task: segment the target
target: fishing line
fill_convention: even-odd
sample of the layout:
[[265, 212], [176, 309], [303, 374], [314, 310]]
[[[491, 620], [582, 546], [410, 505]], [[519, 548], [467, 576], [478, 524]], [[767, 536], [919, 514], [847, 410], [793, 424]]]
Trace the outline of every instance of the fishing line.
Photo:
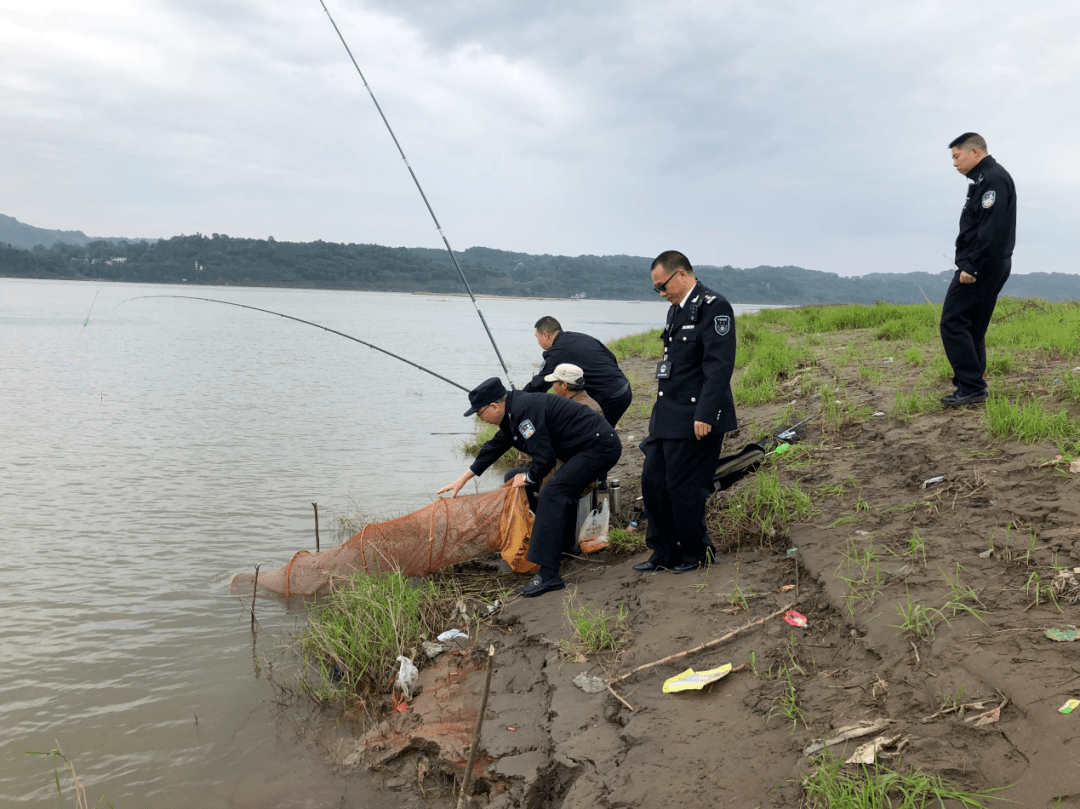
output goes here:
[[129, 301], [150, 298], [171, 298], [197, 300], [225, 304], [278, 316], [321, 329], [359, 343], [403, 362], [427, 373], [468, 393], [470, 389], [439, 374], [427, 368], [368, 342], [334, 329], [289, 315], [248, 305], [228, 301], [192, 296], [170, 295], [149, 295], [126, 299], [121, 304]]
[[95, 303], [96, 303], [96, 299], [99, 293], [99, 290], [95, 292], [95, 296], [93, 300], [89, 311], [84, 322], [83, 327], [85, 328], [87, 325]]
[[70, 360], [68, 364], [72, 364], [76, 356], [79, 345], [80, 345], [79, 340], [83, 331], [88, 324], [90, 317], [100, 290], [96, 291], [89, 311], [84, 321], [83, 327], [77, 335], [75, 346]]
[[404, 162], [444, 243], [452, 261], [466, 289], [487, 334], [512, 389], [516, 387], [485, 319], [478, 305], [477, 301], [427, 197], [397, 138], [379, 104], [369, 84], [364, 76], [349, 47], [323, 0], [319, 1], [358, 73]]

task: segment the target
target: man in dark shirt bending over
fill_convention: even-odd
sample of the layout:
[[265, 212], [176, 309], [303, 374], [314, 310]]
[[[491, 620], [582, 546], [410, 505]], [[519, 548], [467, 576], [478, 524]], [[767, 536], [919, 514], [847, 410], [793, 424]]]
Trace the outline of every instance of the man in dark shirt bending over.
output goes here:
[[559, 364], [574, 364], [583, 370], [585, 391], [599, 403], [609, 424], [614, 427], [632, 402], [632, 391], [628, 380], [621, 370], [615, 357], [609, 349], [597, 339], [582, 333], [564, 332], [555, 317], [546, 316], [539, 319], [535, 325], [537, 342], [543, 350], [544, 364], [541, 369], [523, 389], [524, 392], [545, 392], [553, 384], [544, 378], [552, 375]]

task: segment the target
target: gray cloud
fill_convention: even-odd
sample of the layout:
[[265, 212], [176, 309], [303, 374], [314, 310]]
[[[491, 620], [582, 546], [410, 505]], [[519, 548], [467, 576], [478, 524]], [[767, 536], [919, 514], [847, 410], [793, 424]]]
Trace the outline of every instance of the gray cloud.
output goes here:
[[[1067, 146], [1078, 130], [1073, 88], [1080, 77], [1080, 9], [1066, 1], [1024, 6], [1003, 2], [904, 3], [496, 2], [492, 0], [328, 3], [456, 248], [481, 245], [528, 252], [652, 254], [676, 246], [701, 264], [792, 264], [845, 273], [942, 269], [954, 235], [965, 183], [952, 169], [945, 144], [963, 130], [979, 130], [1019, 184], [1020, 222], [1016, 271], [1078, 271], [1066, 238], [1077, 226], [1080, 161]], [[1, 211], [39, 226], [147, 236], [199, 231], [248, 236], [438, 246], [437, 237], [411, 181], [318, 2], [285, 5], [253, 2], [163, 2], [150, 6], [46, 2], [35, 10], [0, 0], [0, 103], [13, 112], [0, 120], [0, 173], [7, 191]]]

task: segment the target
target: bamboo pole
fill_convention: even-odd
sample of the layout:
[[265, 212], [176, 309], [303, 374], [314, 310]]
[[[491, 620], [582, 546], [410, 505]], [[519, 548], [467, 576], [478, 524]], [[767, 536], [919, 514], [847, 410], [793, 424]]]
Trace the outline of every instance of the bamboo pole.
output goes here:
[[316, 550], [317, 553], [320, 552], [319, 524], [318, 515], [317, 502], [312, 502], [314, 510], [315, 524]]
[[261, 563], [256, 565], [253, 587], [253, 593], [251, 607], [251, 630], [253, 634], [255, 632], [256, 624], [255, 609], [254, 611], [256, 597], [259, 571]]
[[718, 645], [756, 626], [760, 626], [769, 620], [782, 615], [794, 607], [794, 602], [763, 618], [733, 630], [722, 636], [693, 648], [638, 667], [609, 681], [609, 686], [622, 681], [641, 671], [675, 660]]
[[455, 809], [463, 809], [468, 791], [471, 782], [471, 778], [478, 752], [483, 722], [489, 695], [495, 650], [493, 645], [489, 645], [485, 686], [472, 741], [469, 758], [457, 804]]

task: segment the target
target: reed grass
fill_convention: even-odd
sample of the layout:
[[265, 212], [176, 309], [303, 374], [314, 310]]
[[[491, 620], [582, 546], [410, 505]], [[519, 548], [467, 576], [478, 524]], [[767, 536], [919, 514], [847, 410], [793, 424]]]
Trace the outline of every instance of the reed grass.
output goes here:
[[413, 581], [398, 572], [374, 574], [355, 573], [346, 578], [335, 580], [331, 592], [309, 610], [307, 623], [298, 634], [299, 647], [313, 681], [304, 680], [301, 687], [317, 701], [331, 702], [342, 696], [389, 691], [397, 656], [403, 655], [414, 659], [422, 641], [433, 638], [444, 630], [455, 610], [459, 592], [451, 582]]

